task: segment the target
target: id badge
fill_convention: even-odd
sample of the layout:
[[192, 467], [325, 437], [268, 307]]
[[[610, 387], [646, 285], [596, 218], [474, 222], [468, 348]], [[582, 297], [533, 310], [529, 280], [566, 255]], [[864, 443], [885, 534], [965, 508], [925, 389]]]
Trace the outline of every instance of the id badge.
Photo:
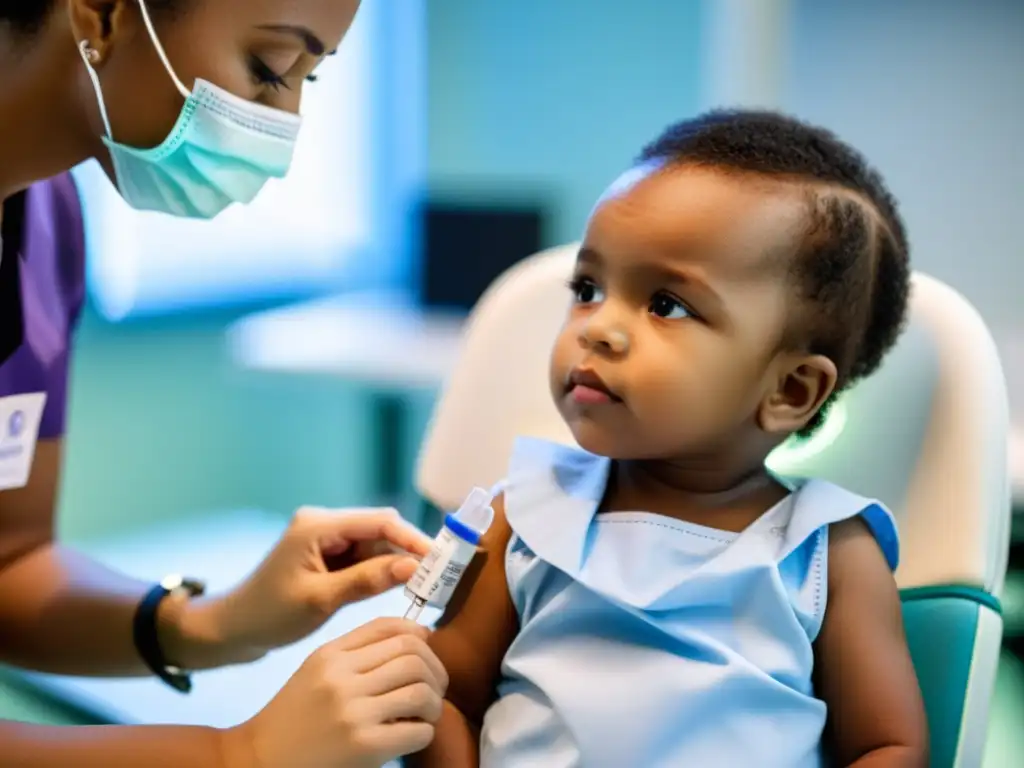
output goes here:
[[16, 395], [0, 398], [0, 491], [22, 488], [28, 483], [46, 399], [46, 393], [33, 393]]

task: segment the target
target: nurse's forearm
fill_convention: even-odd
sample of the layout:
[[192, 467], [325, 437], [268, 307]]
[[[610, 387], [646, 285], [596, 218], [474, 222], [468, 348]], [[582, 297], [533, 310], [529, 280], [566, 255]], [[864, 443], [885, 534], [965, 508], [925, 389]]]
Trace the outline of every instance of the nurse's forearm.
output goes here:
[[10, 722], [0, 722], [0, 753], [3, 765], [21, 768], [138, 768], [142, 766], [149, 768], [249, 768], [254, 763], [232, 743], [232, 732], [198, 727], [141, 726], [49, 727]]
[[[134, 648], [132, 626], [134, 614], [141, 598], [152, 585], [123, 576], [67, 548], [52, 544], [37, 549], [0, 568], [0, 660], [25, 668], [61, 674], [97, 676], [125, 676], [150, 674]], [[168, 597], [163, 601], [157, 618], [160, 645], [168, 661], [188, 669], [204, 669], [236, 662], [217, 635], [219, 604], [213, 600], [186, 600]]]

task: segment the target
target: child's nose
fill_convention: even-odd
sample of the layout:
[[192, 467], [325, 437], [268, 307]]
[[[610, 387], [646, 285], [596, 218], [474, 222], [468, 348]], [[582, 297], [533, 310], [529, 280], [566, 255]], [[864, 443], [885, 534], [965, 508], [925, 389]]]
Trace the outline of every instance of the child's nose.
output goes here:
[[581, 329], [580, 342], [585, 347], [617, 356], [626, 354], [630, 347], [630, 337], [628, 332], [622, 324], [603, 317], [598, 314], [588, 319]]

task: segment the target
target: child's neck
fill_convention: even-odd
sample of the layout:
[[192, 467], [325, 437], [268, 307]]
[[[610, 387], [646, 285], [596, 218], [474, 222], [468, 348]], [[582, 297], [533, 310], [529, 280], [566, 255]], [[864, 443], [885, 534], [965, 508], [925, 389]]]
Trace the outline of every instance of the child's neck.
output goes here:
[[760, 463], [742, 469], [667, 461], [627, 461], [614, 461], [607, 495], [603, 507], [605, 511], [628, 510], [642, 510], [724, 530], [741, 531], [763, 513], [787, 495], [788, 491]]

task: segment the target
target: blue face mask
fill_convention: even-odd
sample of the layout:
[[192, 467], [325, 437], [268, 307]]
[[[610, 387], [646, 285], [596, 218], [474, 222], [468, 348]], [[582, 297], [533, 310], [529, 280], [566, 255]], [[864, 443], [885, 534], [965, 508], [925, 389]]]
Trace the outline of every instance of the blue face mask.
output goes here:
[[191, 93], [175, 74], [155, 33], [144, 0], [138, 0], [142, 16], [156, 50], [168, 73], [185, 100], [181, 114], [167, 139], [154, 149], [139, 149], [115, 142], [98, 77], [93, 66], [87, 41], [82, 42], [79, 48], [96, 92], [101, 117], [107, 134], [103, 140], [111, 155], [120, 194], [132, 208], [197, 219], [211, 219], [233, 203], [249, 204], [269, 179], [284, 177], [290, 166], [301, 121], [299, 116], [242, 99], [209, 82], [198, 78]]

